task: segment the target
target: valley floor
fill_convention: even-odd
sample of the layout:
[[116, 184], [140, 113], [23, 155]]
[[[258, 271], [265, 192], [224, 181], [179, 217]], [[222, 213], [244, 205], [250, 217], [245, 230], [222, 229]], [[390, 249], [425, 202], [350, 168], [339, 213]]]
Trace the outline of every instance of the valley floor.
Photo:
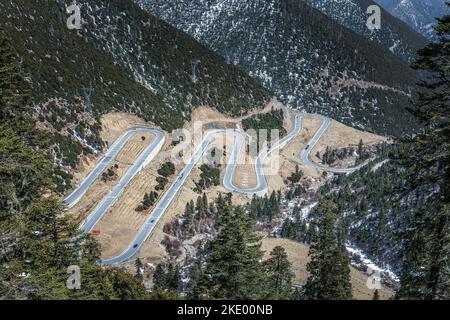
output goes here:
[[[165, 133], [165, 142], [161, 150], [149, 164], [133, 178], [120, 197], [95, 226], [94, 233], [102, 246], [102, 258], [112, 258], [124, 251], [130, 244], [147, 218], [146, 212], [151, 212], [154, 207], [145, 212], [136, 211], [145, 194], [154, 190], [157, 183], [158, 170], [164, 162], [171, 161], [174, 147], [171, 134]], [[315, 190], [332, 176], [304, 165], [300, 159], [300, 153], [322, 124], [322, 118], [312, 115], [303, 115], [301, 133], [293, 138], [280, 152], [268, 157], [265, 163], [268, 166], [278, 163], [275, 170], [265, 170], [268, 186], [267, 192], [286, 190], [288, 183], [287, 178], [295, 171], [296, 165], [304, 174], [300, 183], [308, 190]], [[201, 172], [197, 164], [152, 232], [140, 249], [137, 256], [146, 264], [151, 266], [169, 258], [166, 249], [162, 243], [165, 238], [172, 238], [162, 230], [165, 225], [183, 214], [187, 201], [196, 200], [199, 194], [194, 191], [196, 181], [200, 179]], [[136, 134], [127, 143], [111, 164], [117, 166], [113, 177], [105, 181], [97, 179], [82, 199], [67, 212], [80, 220], [84, 219], [118, 181], [142, 151], [151, 143], [153, 138], [151, 134], [145, 135]], [[348, 127], [333, 120], [331, 125], [318, 143], [311, 152], [310, 160], [320, 163], [321, 159], [316, 158], [317, 151], [322, 155], [326, 148], [356, 148], [361, 139], [365, 145], [373, 145], [385, 141], [385, 138]], [[151, 126], [135, 116], [121, 113], [110, 113], [102, 117], [102, 139], [110, 145], [128, 129], [138, 126]], [[230, 118], [206, 107], [202, 107], [193, 111], [191, 122], [185, 124], [184, 129], [194, 136], [194, 123], [201, 121], [204, 128], [210, 129], [219, 128], [232, 128], [241, 129], [241, 118]], [[282, 243], [288, 252], [294, 266], [296, 281], [303, 283], [306, 278], [307, 246], [287, 240], [264, 237], [263, 246], [267, 253], [276, 243]], [[237, 166], [232, 182], [238, 187], [249, 188], [256, 186], [256, 174], [253, 159], [245, 156], [245, 152], [241, 152], [241, 157], [245, 158], [244, 164]], [[352, 270], [352, 280], [356, 299], [369, 299], [373, 294], [364, 284], [368, 276], [356, 270]], [[75, 176], [75, 183], [81, 181], [92, 169], [98, 159], [90, 157], [80, 160]], [[227, 150], [223, 163], [228, 163], [234, 140], [231, 136], [222, 141], [214, 139], [211, 144], [211, 148], [215, 147], [219, 150]], [[205, 190], [209, 201], [213, 201], [220, 193], [224, 194], [230, 192], [220, 185], [211, 187]], [[157, 192], [159, 198], [178, 177], [185, 164], [181, 162], [175, 166], [175, 174], [169, 177], [166, 189]], [[251, 198], [251, 194], [233, 193], [233, 203], [244, 206]], [[188, 255], [195, 255], [194, 240], [190, 243], [183, 243], [183, 255], [177, 259], [180, 261]], [[343, 161], [338, 161], [331, 166], [350, 167], [354, 164], [355, 157], [351, 156]], [[284, 127], [288, 133], [293, 127], [292, 114], [290, 111], [285, 114]], [[261, 113], [282, 107], [276, 101], [272, 101]], [[383, 289], [382, 298], [387, 298], [392, 293], [387, 289]], [[133, 271], [134, 265], [132, 260], [124, 264]], [[225, 167], [220, 167], [222, 181]], [[202, 241], [205, 237], [200, 236], [197, 240]]]

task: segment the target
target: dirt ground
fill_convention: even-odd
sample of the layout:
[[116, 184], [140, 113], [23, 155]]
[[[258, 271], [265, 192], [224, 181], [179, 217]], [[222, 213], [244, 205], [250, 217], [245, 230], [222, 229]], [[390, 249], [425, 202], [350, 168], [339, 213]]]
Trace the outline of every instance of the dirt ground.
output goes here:
[[[143, 245], [138, 255], [142, 262], [156, 264], [166, 258], [167, 254], [164, 247], [161, 242], [167, 234], [162, 231], [165, 224], [170, 222], [174, 219], [181, 216], [184, 212], [186, 204], [192, 199], [195, 201], [200, 194], [193, 191], [195, 184], [194, 182], [199, 180], [201, 171], [200, 172], [199, 166], [204, 162], [208, 161], [205, 156], [202, 162], [201, 160], [194, 168], [183, 186], [166, 212], [161, 218], [148, 240]], [[219, 194], [225, 194], [229, 192], [221, 185], [215, 187], [211, 187], [205, 191], [209, 202], [211, 202], [218, 197]], [[239, 194], [233, 194], [233, 202], [237, 205], [245, 205], [250, 199], [247, 195]], [[219, 149], [223, 147], [224, 140], [220, 139], [215, 139], [211, 144], [211, 148], [217, 147]], [[231, 151], [234, 139], [229, 137], [225, 139], [226, 149]], [[224, 174], [224, 168], [222, 165], [221, 170], [221, 182]], [[229, 152], [224, 159], [225, 159], [225, 163], [229, 157]]]
[[[292, 264], [292, 268], [294, 272], [294, 283], [299, 284], [305, 284], [308, 276], [308, 273], [306, 269], [306, 265], [310, 260], [308, 256], [308, 246], [300, 243], [285, 239], [273, 238], [264, 238], [262, 241], [262, 248], [265, 252], [264, 260], [265, 259], [269, 258], [271, 252], [275, 246], [281, 246], [285, 248], [288, 254], [288, 258]], [[371, 300], [373, 296], [374, 290], [369, 289], [366, 284], [367, 283], [368, 275], [352, 267], [351, 270], [351, 278], [353, 294], [354, 298], [358, 300]], [[390, 298], [394, 294], [392, 290], [384, 286], [379, 291], [381, 300], [385, 300]]]
[[[137, 116], [126, 113], [110, 113], [102, 116], [101, 120], [102, 128], [100, 133], [101, 139], [107, 143], [105, 150], [126, 131], [131, 128], [145, 125], [145, 121]], [[98, 160], [103, 154], [99, 154], [97, 155], [92, 155], [83, 157], [79, 160], [78, 164], [73, 173], [74, 176], [73, 181], [73, 185], [78, 185], [92, 170], [95, 166]]]
[[383, 137], [373, 134], [366, 132], [360, 131], [353, 128], [347, 126], [334, 120], [333, 119], [328, 129], [313, 149], [310, 154], [311, 160], [319, 163], [322, 161], [316, 157], [317, 152], [323, 154], [327, 146], [335, 148], [351, 147], [356, 150], [361, 139], [362, 139], [364, 145], [371, 145], [379, 143], [383, 141], [387, 141], [387, 139]]
[[[154, 190], [158, 170], [162, 163], [171, 159], [174, 148], [171, 144], [172, 139], [171, 134], [166, 133], [166, 142], [157, 156], [132, 180], [122, 196], [104, 216], [94, 228], [100, 231], [99, 239], [102, 249], [102, 258], [109, 258], [117, 255], [127, 248], [146, 218], [145, 214], [136, 212], [135, 209], [141, 202], [145, 193]], [[303, 167], [300, 161], [300, 152], [322, 124], [322, 119], [306, 114], [303, 120], [301, 133], [280, 151], [280, 157], [276, 160], [276, 155], [270, 156], [265, 163], [274, 170], [265, 169], [270, 191], [286, 188], [286, 178], [293, 173], [297, 164], [308, 179], [317, 183], [324, 179], [322, 173], [316, 170]], [[192, 199], [196, 200], [199, 195], [193, 191], [195, 181], [200, 179], [199, 163], [192, 171], [186, 182], [137, 255], [146, 263], [155, 264], [166, 258], [166, 251], [161, 242], [166, 235], [163, 231], [164, 225], [183, 214], [186, 203]], [[116, 180], [105, 183], [96, 181], [90, 190], [70, 212], [76, 216], [86, 215], [103, 197], [124, 173], [132, 162], [152, 140], [151, 136], [143, 142], [140, 135], [136, 135], [125, 147], [115, 160], [119, 165]], [[317, 149], [321, 150], [328, 145], [335, 147], [344, 147], [358, 142], [362, 138], [365, 143], [380, 141], [380, 137], [358, 131], [334, 121], [325, 135], [326, 143], [320, 141]], [[106, 114], [102, 119], [103, 128], [102, 137], [110, 145], [129, 128], [145, 125], [144, 121], [132, 115], [121, 113]], [[193, 123], [200, 121], [210, 129], [225, 123], [227, 127], [239, 127], [240, 118], [231, 118], [207, 107], [199, 107], [192, 112], [191, 121], [186, 123], [184, 127], [189, 133], [193, 133]], [[249, 188], [256, 186], [256, 176], [253, 161], [237, 168], [233, 181], [237, 186]], [[95, 165], [96, 157], [82, 159], [76, 173], [76, 181], [81, 181]], [[210, 148], [216, 147], [220, 151], [226, 146], [225, 164], [235, 139], [227, 136], [224, 141], [220, 139], [214, 140]], [[221, 193], [229, 193], [221, 186], [209, 188], [206, 192], [210, 203]], [[250, 200], [250, 196], [241, 194], [233, 194], [234, 203], [243, 205]], [[355, 286], [355, 296], [369, 298], [369, 294], [360, 286]], [[185, 165], [183, 162], [176, 164], [176, 172], [169, 180], [166, 190]], [[295, 260], [295, 268], [300, 270], [305, 264], [302, 258], [307, 255], [299, 255]], [[265, 111], [281, 107], [274, 99], [266, 106]], [[292, 127], [292, 122], [288, 116], [285, 121], [285, 127], [289, 132]], [[354, 276], [354, 284], [360, 279], [361, 283], [365, 283], [363, 275], [360, 277]], [[225, 170], [221, 167], [221, 182]], [[298, 279], [301, 280], [302, 273], [298, 271]], [[268, 240], [264, 240], [264, 245], [269, 246]], [[159, 197], [164, 193], [159, 191]], [[191, 148], [197, 147], [192, 143]], [[351, 274], [357, 274], [355, 270]]]
[[[155, 138], [153, 134], [147, 132], [145, 133], [138, 133], [132, 136], [126, 143], [123, 148], [111, 162], [108, 168], [113, 168], [116, 164], [118, 168], [113, 170], [117, 173], [111, 180], [104, 182], [97, 178], [79, 202], [67, 211], [78, 219], [84, 219], [89, 213], [108, 193], [132, 165], [139, 156], [144, 150], [148, 146], [153, 142]], [[146, 137], [144, 141], [142, 141], [142, 137]]]

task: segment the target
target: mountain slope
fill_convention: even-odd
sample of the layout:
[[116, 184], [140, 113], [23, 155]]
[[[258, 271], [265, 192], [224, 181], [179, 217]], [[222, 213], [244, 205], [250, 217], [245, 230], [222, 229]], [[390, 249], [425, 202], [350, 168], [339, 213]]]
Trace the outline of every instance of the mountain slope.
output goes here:
[[400, 20], [392, 16], [386, 11], [382, 9], [381, 16], [381, 30], [369, 30], [366, 25], [367, 19], [370, 15], [366, 13], [368, 7], [377, 3], [371, 0], [304, 0], [310, 5], [323, 13], [341, 25], [366, 38], [388, 49], [395, 54], [409, 62], [416, 54], [417, 50], [425, 45], [425, 39], [406, 24]]
[[429, 39], [434, 40], [436, 36], [432, 27], [437, 24], [435, 18], [450, 14], [449, 8], [444, 4], [444, 0], [374, 0], [378, 3], [393, 15], [397, 17], [409, 25], [418, 32]]
[[[422, 177], [423, 172], [419, 172], [408, 160], [410, 155], [419, 153], [417, 145], [408, 143], [400, 143], [392, 145], [383, 145], [376, 159], [360, 170], [348, 175], [336, 177], [320, 189], [322, 196], [329, 197], [337, 203], [343, 218], [347, 233], [347, 240], [360, 248], [378, 265], [389, 268], [397, 274], [401, 271], [404, 259], [402, 252], [406, 241], [404, 234], [409, 228], [416, 211], [423, 210], [436, 213], [436, 202], [431, 200], [439, 193], [439, 185], [434, 181], [422, 181], [421, 185], [417, 182], [418, 176]], [[434, 166], [432, 170], [437, 172], [442, 169]]]
[[[177, 30], [166, 23], [142, 10], [130, 0], [112, 0], [76, 1], [81, 6], [82, 30], [70, 30], [65, 26], [68, 15], [64, 9], [73, 1], [43, 1], [9, 0], [0, 2], [0, 25], [23, 60], [23, 67], [29, 72], [35, 100], [35, 109], [43, 126], [56, 133], [54, 156], [56, 162], [65, 165], [75, 165], [77, 154], [97, 151], [103, 147], [98, 137], [100, 114], [110, 111], [125, 111], [135, 113], [167, 130], [180, 127], [184, 119], [188, 119], [192, 108], [201, 105], [209, 105], [223, 112], [238, 114], [246, 110], [263, 105], [273, 95], [239, 68], [225, 63], [224, 59], [197, 42], [186, 34]], [[92, 86], [92, 113], [86, 106], [86, 100], [83, 88]], [[197, 61], [196, 80], [192, 80], [192, 62]]]
[[382, 134], [395, 134], [415, 127], [415, 120], [405, 112], [405, 107], [409, 105], [410, 91], [416, 82], [415, 73], [399, 58], [394, 55], [387, 49], [372, 43], [338, 24], [302, 1], [286, 0], [253, 1], [247, 0], [221, 0], [167, 1], [159, 2], [144, 0], [138, 0], [142, 7], [160, 16], [165, 20], [187, 32], [234, 63], [243, 66], [250, 74], [260, 77], [266, 86], [274, 91], [280, 100], [291, 107], [325, 114], [354, 127]]

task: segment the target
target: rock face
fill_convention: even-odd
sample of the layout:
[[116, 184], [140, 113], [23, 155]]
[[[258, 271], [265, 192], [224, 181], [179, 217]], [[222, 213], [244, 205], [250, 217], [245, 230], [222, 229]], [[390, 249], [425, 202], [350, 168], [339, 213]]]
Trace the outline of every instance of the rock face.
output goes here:
[[[412, 57], [412, 53], [424, 43], [423, 39], [404, 24], [391, 16], [387, 20], [385, 30], [370, 32], [365, 30], [367, 17], [365, 5], [374, 3], [369, 1], [336, 1], [342, 8], [325, 5], [325, 1], [263, 0], [176, 0], [161, 1], [135, 0], [145, 9], [186, 32], [226, 58], [230, 64], [237, 64], [244, 68], [249, 74], [260, 78], [266, 87], [274, 91], [278, 99], [290, 107], [328, 115], [353, 127], [382, 134], [396, 134], [415, 127], [415, 122], [405, 109], [409, 104], [411, 90], [417, 80], [414, 72], [410, 70], [406, 61]], [[339, 12], [332, 19], [322, 12]], [[351, 11], [351, 17], [346, 17], [346, 8]], [[353, 32], [345, 27], [354, 25]], [[401, 26], [405, 32], [395, 26]]]
[[397, 17], [409, 25], [418, 32], [430, 40], [435, 39], [435, 34], [432, 26], [436, 24], [435, 18], [450, 14], [450, 9], [445, 5], [443, 0], [375, 0], [393, 15]]

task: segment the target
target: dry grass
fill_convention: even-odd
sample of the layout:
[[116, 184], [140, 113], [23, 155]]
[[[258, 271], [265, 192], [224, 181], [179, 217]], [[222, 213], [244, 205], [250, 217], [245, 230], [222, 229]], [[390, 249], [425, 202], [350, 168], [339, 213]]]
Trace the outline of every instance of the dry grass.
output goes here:
[[[104, 259], [119, 254], [130, 244], [146, 217], [134, 210], [142, 200], [145, 193], [153, 190], [156, 183], [156, 172], [162, 163], [170, 159], [173, 148], [170, 144], [171, 136], [166, 133], [166, 142], [161, 151], [148, 165], [143, 171], [132, 180], [122, 196], [96, 226], [101, 232], [99, 237]], [[322, 124], [322, 119], [312, 116], [305, 116], [302, 123], [302, 132], [280, 151], [279, 166], [272, 172], [265, 170], [270, 191], [286, 188], [285, 179], [293, 173], [297, 163], [306, 175], [303, 181], [310, 180], [316, 186], [323, 182], [325, 178], [320, 171], [303, 167], [300, 161], [300, 152]], [[145, 262], [157, 263], [166, 258], [167, 254], [161, 242], [166, 235], [163, 231], [164, 225], [183, 214], [187, 202], [199, 195], [193, 191], [195, 181], [199, 180], [200, 172], [197, 165], [193, 170], [185, 183], [137, 255]], [[327, 145], [337, 148], [345, 147], [357, 143], [362, 138], [364, 142], [373, 143], [383, 138], [350, 128], [334, 121], [316, 149], [321, 150]], [[146, 125], [142, 120], [132, 115], [116, 113], [103, 116], [102, 121], [103, 127], [102, 138], [110, 144], [131, 127]], [[281, 243], [286, 248], [293, 263], [297, 281], [304, 282], [306, 278], [307, 247], [287, 240], [275, 239], [264, 239], [263, 246], [266, 251]], [[70, 212], [80, 215], [84, 215], [92, 210], [94, 205], [100, 201], [118, 180], [105, 183], [95, 182], [92, 189]], [[228, 117], [208, 107], [201, 107], [193, 110], [191, 122], [186, 123], [184, 128], [193, 133], [193, 122], [200, 121], [204, 123], [224, 123], [238, 126], [241, 119]], [[118, 155], [119, 166], [118, 177], [122, 176], [125, 171], [143, 149], [143, 143], [139, 144], [141, 135], [137, 135]], [[256, 186], [256, 175], [253, 162], [237, 167], [233, 182], [238, 186], [247, 188]], [[373, 293], [365, 286], [366, 276], [360, 272], [352, 269], [352, 278], [355, 297], [359, 299], [370, 299]], [[95, 163], [95, 158], [82, 158], [76, 175], [79, 181], [92, 169]], [[206, 190], [209, 201], [213, 201], [220, 193], [229, 192], [220, 185]], [[234, 203], [242, 205], [249, 201], [249, 195], [233, 194]], [[227, 152], [231, 151], [234, 139], [227, 137], [225, 141]], [[268, 113], [273, 107], [278, 108], [279, 104], [274, 100], [263, 110]], [[222, 150], [224, 142], [219, 139], [213, 141], [212, 146]], [[185, 165], [181, 163], [176, 166], [175, 178]], [[265, 165], [278, 164], [273, 157], [269, 157]], [[292, 122], [285, 119], [285, 127], [289, 132], [292, 127]], [[382, 297], [386, 298], [391, 293], [387, 290], [382, 292]], [[151, 139], [146, 139], [145, 144], [151, 143]], [[223, 179], [224, 167], [221, 171]], [[173, 181], [169, 180], [168, 187]]]
[[321, 162], [316, 156], [316, 152], [324, 153], [327, 146], [334, 148], [353, 147], [356, 151], [361, 138], [364, 145], [371, 145], [379, 143], [388, 140], [381, 136], [358, 130], [347, 126], [334, 120], [333, 119], [327, 131], [323, 135], [322, 137], [311, 152], [311, 160]]
[[[285, 239], [273, 238], [264, 238], [262, 241], [262, 248], [265, 252], [265, 259], [268, 259], [270, 253], [275, 246], [281, 246], [286, 249], [290, 261], [295, 275], [294, 278], [294, 282], [298, 284], [302, 284], [306, 283], [308, 273], [306, 269], [306, 265], [310, 260], [308, 256], [308, 246], [300, 243]], [[351, 267], [351, 278], [353, 294], [354, 298], [358, 300], [371, 300], [373, 296], [374, 291], [368, 288], [366, 284], [368, 277], [366, 274]], [[385, 300], [390, 298], [393, 294], [392, 290], [382, 285], [382, 289], [379, 291], [381, 299]]]
[[[101, 181], [101, 174], [94, 182], [79, 202], [72, 207], [68, 212], [78, 219], [84, 219], [109, 192], [120, 179], [127, 171], [147, 146], [151, 144], [155, 137], [150, 133], [139, 133], [132, 136], [126, 143], [123, 148], [111, 162], [108, 168], [110, 168], [117, 164], [119, 168], [115, 169], [116, 176], [112, 179], [105, 182]], [[144, 142], [141, 138], [142, 136], [146, 138]]]

